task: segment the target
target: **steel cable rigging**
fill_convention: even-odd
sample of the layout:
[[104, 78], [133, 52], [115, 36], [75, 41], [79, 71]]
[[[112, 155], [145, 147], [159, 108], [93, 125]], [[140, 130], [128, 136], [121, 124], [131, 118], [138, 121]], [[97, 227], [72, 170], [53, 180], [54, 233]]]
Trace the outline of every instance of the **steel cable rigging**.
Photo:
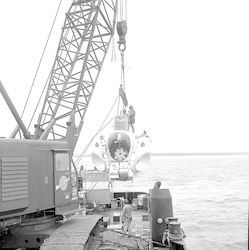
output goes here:
[[[25, 104], [21, 117], [23, 117], [25, 111], [27, 106], [27, 104], [29, 100], [31, 93], [32, 92], [35, 81], [40, 68], [43, 58], [47, 48], [48, 43], [50, 39], [54, 26], [55, 22], [57, 19], [58, 14], [61, 6], [62, 0], [60, 0], [55, 16], [53, 20], [53, 22], [49, 32], [49, 34], [46, 41], [41, 57], [39, 61], [39, 63], [33, 79], [31, 87], [27, 98]], [[49, 76], [48, 78], [41, 94], [37, 105], [34, 111], [29, 124], [28, 127], [29, 129], [31, 124], [31, 123], [33, 119], [39, 104], [42, 96], [45, 90], [46, 86], [48, 82]]]

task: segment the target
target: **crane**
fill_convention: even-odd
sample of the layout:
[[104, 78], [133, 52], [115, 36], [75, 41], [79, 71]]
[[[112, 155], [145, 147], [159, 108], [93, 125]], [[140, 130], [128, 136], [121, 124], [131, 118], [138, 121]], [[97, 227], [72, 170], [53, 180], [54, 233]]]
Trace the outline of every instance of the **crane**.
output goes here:
[[[55, 222], [63, 217], [76, 212], [79, 206], [77, 188], [78, 178], [76, 168], [72, 159], [75, 147], [83, 126], [85, 115], [87, 110], [113, 36], [116, 23], [118, 0], [73, 0], [65, 18], [58, 47], [51, 72], [43, 105], [35, 126], [35, 130], [33, 134], [29, 132], [15, 108], [2, 83], [0, 81], [0, 90], [18, 124], [10, 138], [0, 138], [0, 174], [1, 178], [0, 205], [0, 235], [2, 239], [1, 248], [38, 247], [42, 241], [50, 235], [47, 230], [55, 226]], [[16, 135], [21, 130], [24, 138], [17, 139]]]

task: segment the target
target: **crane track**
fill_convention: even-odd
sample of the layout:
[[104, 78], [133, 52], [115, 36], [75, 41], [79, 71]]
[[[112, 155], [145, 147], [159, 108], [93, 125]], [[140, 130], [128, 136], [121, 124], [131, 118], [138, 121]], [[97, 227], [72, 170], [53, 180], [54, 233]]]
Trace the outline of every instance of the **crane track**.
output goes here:
[[105, 229], [102, 220], [100, 220], [97, 224], [94, 229], [91, 233], [89, 242], [90, 242], [87, 248], [87, 250], [99, 250], [103, 242], [103, 233]]

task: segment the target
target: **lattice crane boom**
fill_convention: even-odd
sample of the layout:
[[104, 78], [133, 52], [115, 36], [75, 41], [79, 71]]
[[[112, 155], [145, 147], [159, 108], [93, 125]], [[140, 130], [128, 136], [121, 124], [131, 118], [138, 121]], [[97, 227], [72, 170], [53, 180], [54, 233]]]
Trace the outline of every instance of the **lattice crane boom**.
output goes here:
[[117, 8], [117, 0], [97, 0], [93, 1], [81, 0], [74, 0], [66, 16], [60, 40], [55, 59], [50, 76], [48, 87], [43, 106], [37, 122], [34, 138], [41, 140], [67, 140], [70, 150], [74, 150], [84, 121], [84, 117], [91, 98], [109, 46], [114, 32]]

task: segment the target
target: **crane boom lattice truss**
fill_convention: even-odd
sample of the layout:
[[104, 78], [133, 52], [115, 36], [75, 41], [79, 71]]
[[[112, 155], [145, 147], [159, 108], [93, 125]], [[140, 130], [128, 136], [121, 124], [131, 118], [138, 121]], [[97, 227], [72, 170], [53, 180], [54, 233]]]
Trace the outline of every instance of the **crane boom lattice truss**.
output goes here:
[[83, 124], [83, 120], [97, 80], [113, 34], [116, 16], [117, 2], [110, 0], [75, 0], [66, 14], [65, 20], [54, 64], [51, 73], [48, 87], [44, 103], [36, 125], [35, 138], [42, 140], [64, 140], [68, 141], [70, 149], [74, 149]]

